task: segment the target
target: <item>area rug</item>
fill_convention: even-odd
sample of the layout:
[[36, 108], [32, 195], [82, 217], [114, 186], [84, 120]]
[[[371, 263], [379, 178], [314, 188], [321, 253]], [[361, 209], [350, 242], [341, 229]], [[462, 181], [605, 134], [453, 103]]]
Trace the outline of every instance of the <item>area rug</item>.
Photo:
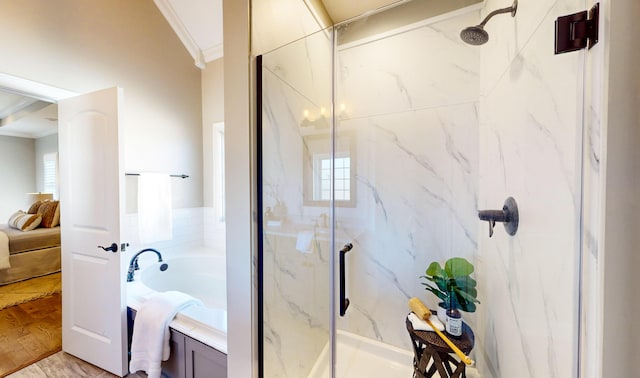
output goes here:
[[0, 377], [4, 377], [9, 374], [39, 361], [61, 350], [62, 332], [62, 316], [61, 293], [55, 293], [41, 298], [8, 307], [0, 311], [0, 340], [4, 340], [0, 345], [0, 372]]
[[60, 293], [62, 289], [61, 284], [61, 272], [51, 274], [14, 283], [6, 285], [0, 286], [0, 310], [36, 299], [45, 297], [55, 293]]

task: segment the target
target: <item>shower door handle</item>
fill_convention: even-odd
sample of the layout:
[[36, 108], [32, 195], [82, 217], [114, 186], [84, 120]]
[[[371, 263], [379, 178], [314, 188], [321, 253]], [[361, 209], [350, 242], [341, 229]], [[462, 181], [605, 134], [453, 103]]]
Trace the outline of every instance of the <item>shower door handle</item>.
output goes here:
[[345, 314], [350, 302], [348, 298], [346, 298], [345, 277], [345, 254], [350, 251], [353, 247], [352, 243], [346, 243], [340, 251], [339, 261], [340, 277], [340, 296], [339, 300], [340, 310], [340, 315], [342, 318]]

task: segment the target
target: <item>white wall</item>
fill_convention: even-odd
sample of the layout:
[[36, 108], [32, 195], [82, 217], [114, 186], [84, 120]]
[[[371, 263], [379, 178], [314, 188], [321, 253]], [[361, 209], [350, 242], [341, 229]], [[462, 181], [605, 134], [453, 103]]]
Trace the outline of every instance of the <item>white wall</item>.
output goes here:
[[[152, 0], [89, 2], [78, 0], [62, 0], [54, 2], [43, 0], [30, 0], [20, 1], [0, 0], [0, 43], [3, 47], [3, 58], [0, 62], [0, 72], [43, 83], [80, 93], [116, 86], [125, 88], [125, 113], [124, 146], [126, 171], [156, 171], [190, 175], [189, 179], [172, 181], [174, 208], [202, 206], [202, 116], [200, 72], [189, 55]], [[127, 178], [128, 196], [135, 196], [135, 178]]]
[[606, 85], [603, 92], [606, 111], [603, 118], [605, 134], [604, 138], [605, 152], [604, 165], [606, 185], [605, 193], [603, 270], [604, 274], [603, 358], [602, 367], [603, 377], [629, 377], [638, 375], [637, 359], [638, 355], [637, 345], [640, 338], [640, 326], [636, 320], [640, 305], [637, 300], [640, 287], [640, 276], [637, 272], [640, 267], [640, 254], [637, 249], [640, 244], [639, 224], [640, 202], [637, 197], [640, 192], [640, 90], [639, 52], [637, 38], [640, 28], [637, 21], [640, 16], [640, 4], [637, 0], [602, 1], [605, 36], [604, 42], [608, 44], [605, 78]]
[[204, 220], [205, 228], [204, 243], [209, 247], [223, 251], [226, 245], [223, 196], [224, 198], [224, 171], [223, 167], [224, 161], [223, 155], [224, 135], [224, 59], [221, 58], [207, 64], [202, 73], [202, 103], [203, 113], [202, 132], [203, 154], [203, 179]]
[[203, 142], [203, 171], [209, 174], [204, 174], [203, 189], [203, 202], [205, 207], [220, 207], [216, 200], [220, 195], [217, 183], [220, 173], [218, 169], [219, 153], [217, 140], [213, 127], [214, 124], [224, 122], [224, 59], [222, 58], [208, 63], [202, 73], [202, 86], [203, 132], [202, 136]]
[[0, 177], [2, 177], [2, 186], [0, 189], [0, 224], [6, 224], [10, 216], [18, 210], [28, 211], [26, 197], [26, 193], [37, 191], [36, 184], [35, 142], [33, 139], [16, 137], [0, 136]]
[[253, 118], [251, 94], [252, 82], [250, 47], [250, 0], [223, 0], [224, 70], [224, 96], [226, 181], [227, 296], [228, 316], [227, 332], [228, 336], [228, 377], [257, 377], [257, 344], [255, 314], [255, 266], [253, 253], [255, 244], [255, 225], [253, 216], [255, 187], [253, 165], [255, 150], [252, 135]]

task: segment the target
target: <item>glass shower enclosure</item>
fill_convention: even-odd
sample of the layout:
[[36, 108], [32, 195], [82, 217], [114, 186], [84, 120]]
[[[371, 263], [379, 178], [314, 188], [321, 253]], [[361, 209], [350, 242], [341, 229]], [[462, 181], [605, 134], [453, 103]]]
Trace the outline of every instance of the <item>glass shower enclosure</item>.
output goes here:
[[[550, 23], [567, 4], [539, 5], [540, 9], [494, 21], [490, 42], [483, 46], [469, 46], [459, 38], [460, 30], [479, 23], [492, 2], [446, 11], [431, 10], [424, 1], [414, 0], [316, 32], [258, 57], [259, 275], [260, 371], [262, 377], [412, 377], [414, 352], [406, 322], [409, 298], [417, 297], [435, 312], [441, 299], [426, 289], [428, 269], [434, 262], [444, 267], [447, 260], [460, 257], [473, 265], [471, 294], [480, 302], [461, 310], [462, 318], [474, 335], [475, 344], [470, 354], [477, 364], [466, 369], [469, 377], [577, 377], [579, 320], [581, 109], [583, 53], [554, 57]], [[501, 209], [508, 196], [516, 199], [521, 214], [518, 232], [511, 236], [499, 222], [492, 227], [478, 217], [479, 210]]]

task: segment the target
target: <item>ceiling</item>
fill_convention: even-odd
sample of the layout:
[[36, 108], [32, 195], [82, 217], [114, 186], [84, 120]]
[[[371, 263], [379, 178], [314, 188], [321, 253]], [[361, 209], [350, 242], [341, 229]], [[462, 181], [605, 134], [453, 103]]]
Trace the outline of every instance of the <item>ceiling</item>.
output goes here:
[[[156, 5], [193, 58], [197, 67], [204, 68], [206, 63], [222, 57], [222, 0], [154, 0]], [[57, 132], [57, 105], [44, 102], [17, 94], [6, 92], [0, 88], [0, 135], [37, 139]]]
[[[206, 64], [223, 56], [222, 0], [154, 0], [154, 2], [192, 57], [196, 66], [204, 68]], [[3, 92], [0, 88], [0, 135], [5, 135], [32, 138], [38, 138], [55, 133], [57, 129], [57, 106], [11, 93]], [[315, 3], [323, 5], [334, 23], [338, 23], [365, 13], [403, 0], [361, 0], [357, 1], [333, 0], [302, 0], [310, 6]], [[434, 1], [451, 1], [449, 0], [430, 0]]]
[[[197, 67], [204, 68], [206, 64], [223, 56], [222, 0], [154, 0], [154, 2], [189, 52], [194, 60]], [[324, 6], [333, 22], [337, 23], [364, 13], [400, 1], [398, 0], [361, 0], [357, 1], [333, 0], [302, 0], [311, 5], [318, 2]]]
[[330, 0], [321, 0], [334, 23], [338, 23], [365, 13], [400, 1], [401, 0], [372, 0], [360, 1]]
[[0, 135], [37, 139], [57, 132], [57, 105], [16, 94], [0, 90]]

